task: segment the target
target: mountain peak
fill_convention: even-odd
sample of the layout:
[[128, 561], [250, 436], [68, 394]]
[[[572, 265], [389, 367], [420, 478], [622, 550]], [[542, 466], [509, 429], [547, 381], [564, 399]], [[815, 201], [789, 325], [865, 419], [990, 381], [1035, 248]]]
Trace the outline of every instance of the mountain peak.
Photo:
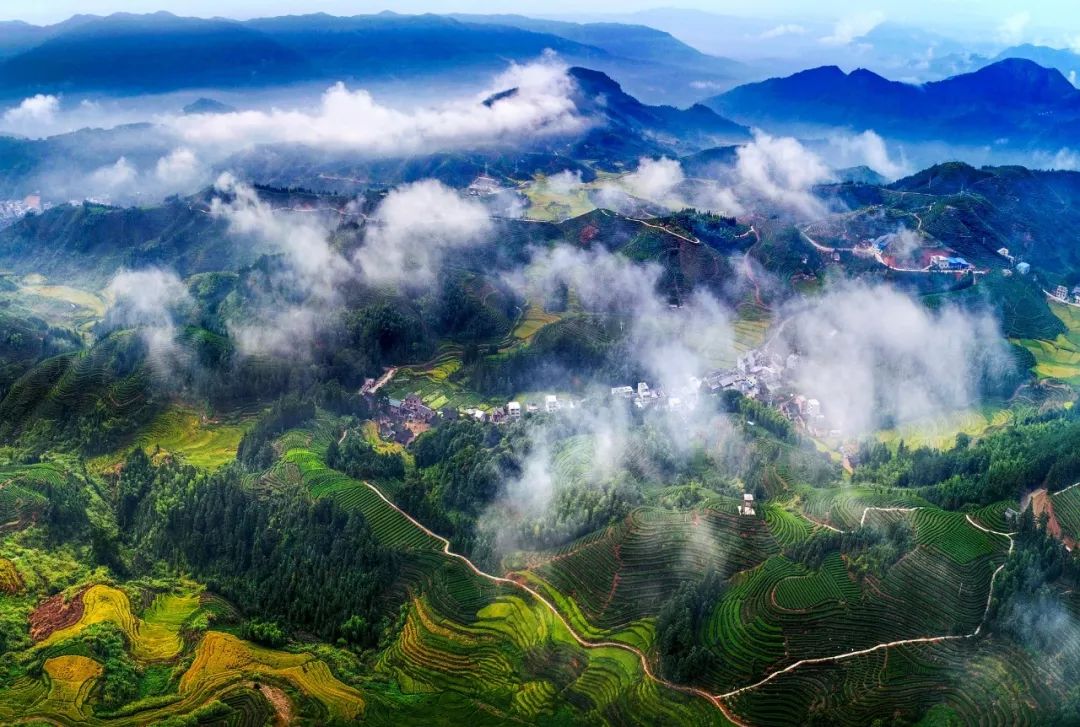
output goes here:
[[583, 67], [573, 67], [568, 70], [568, 74], [574, 79], [585, 92], [594, 93], [610, 92], [619, 93], [623, 92], [620, 84], [603, 72]]
[[1046, 104], [1059, 102], [1077, 94], [1077, 90], [1059, 70], [1045, 67], [1026, 58], [1007, 58], [988, 65], [971, 73], [961, 75], [933, 84], [963, 98], [979, 97], [996, 99], [1014, 105], [1018, 103]]

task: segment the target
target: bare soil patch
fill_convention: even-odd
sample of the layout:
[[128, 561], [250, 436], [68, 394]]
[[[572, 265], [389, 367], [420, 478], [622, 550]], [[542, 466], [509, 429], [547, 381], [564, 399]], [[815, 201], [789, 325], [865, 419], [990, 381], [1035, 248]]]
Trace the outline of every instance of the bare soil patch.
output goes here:
[[77, 623], [84, 613], [83, 591], [79, 591], [70, 601], [65, 600], [64, 594], [58, 594], [43, 601], [30, 615], [30, 635], [33, 641], [37, 642], [46, 638], [54, 632]]

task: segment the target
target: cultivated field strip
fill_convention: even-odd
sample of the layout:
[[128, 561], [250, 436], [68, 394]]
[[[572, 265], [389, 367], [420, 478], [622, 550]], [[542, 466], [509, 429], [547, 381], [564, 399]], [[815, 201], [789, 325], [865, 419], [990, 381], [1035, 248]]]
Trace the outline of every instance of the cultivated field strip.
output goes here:
[[[851, 648], [827, 655], [802, 658], [746, 684], [719, 693], [672, 683], [656, 675], [645, 652], [633, 645], [616, 641], [595, 641], [580, 635], [551, 599], [523, 581], [486, 574], [465, 557], [452, 551], [448, 540], [437, 535], [396, 506], [372, 484], [363, 483], [378, 498], [429, 537], [442, 543], [442, 554], [464, 564], [476, 576], [497, 584], [522, 590], [538, 601], [566, 630], [577, 644], [588, 649], [617, 649], [633, 655], [647, 676], [658, 684], [683, 693], [699, 696], [717, 707], [730, 722], [743, 724], [725, 704], [797, 672], [811, 672], [814, 668], [847, 663], [857, 666], [894, 649], [937, 645], [952, 641], [970, 640], [981, 632], [989, 606], [993, 583], [1004, 564], [998, 565], [980, 591], [971, 591], [964, 610], [977, 612], [979, 617], [971, 632], [909, 637], [873, 643], [861, 648]], [[740, 644], [751, 649], [739, 655], [724, 651], [726, 674], [712, 674], [710, 680], [758, 674], [768, 667], [785, 661], [789, 650], [782, 627], [769, 623], [766, 617], [776, 587], [786, 579], [806, 576], [804, 569], [776, 555], [748, 570], [735, 568], [736, 582], [717, 608], [709, 631], [716, 643]], [[963, 537], [961, 545], [946, 552], [937, 548], [943, 521], [954, 527], [961, 523], [950, 514], [934, 513], [915, 526], [927, 543], [914, 551], [937, 562], [948, 563], [941, 578], [948, 580], [948, 568], [987, 562], [988, 554], [979, 556], [979, 550], [994, 538], [1008, 540], [1008, 555], [1013, 551], [1012, 535], [986, 528], [968, 517], [961, 516], [977, 533]], [[609, 574], [625, 556], [621, 547], [616, 555], [610, 532], [563, 552], [540, 567], [566, 569], [566, 562], [599, 563]], [[826, 601], [839, 594], [841, 600], [855, 596], [851, 586], [838, 581], [837, 563], [831, 563], [817, 577], [832, 580], [831, 585], [801, 583], [785, 595], [794, 604], [798, 599]], [[645, 510], [636, 513], [622, 525], [629, 537], [636, 533], [667, 534], [680, 528], [656, 527], [669, 513]], [[885, 505], [880, 508], [911, 515], [921, 512], [924, 506], [909, 507]], [[684, 527], [702, 527], [696, 513], [682, 513]], [[860, 522], [870, 508], [865, 507], [853, 521]], [[767, 528], [763, 529], [774, 549], [779, 550]], [[729, 517], [722, 513], [707, 513], [710, 518]], [[877, 620], [890, 613], [867, 614]], [[612, 576], [615, 591], [623, 585]], [[643, 550], [644, 571], [650, 570]], [[601, 689], [601, 682], [590, 686], [590, 690]], [[577, 583], [588, 583], [577, 576]]]

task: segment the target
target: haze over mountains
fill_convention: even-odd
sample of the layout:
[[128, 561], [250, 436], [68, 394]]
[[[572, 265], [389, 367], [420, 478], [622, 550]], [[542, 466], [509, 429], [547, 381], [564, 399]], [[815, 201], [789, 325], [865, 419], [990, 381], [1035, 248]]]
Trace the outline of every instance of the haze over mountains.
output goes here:
[[654, 102], [686, 104], [702, 96], [700, 87], [728, 87], [747, 77], [748, 70], [735, 62], [700, 53], [665, 33], [644, 27], [589, 25], [535, 21], [516, 16], [408, 16], [389, 13], [343, 18], [320, 14], [239, 21], [179, 17], [166, 13], [147, 15], [80, 16], [46, 29], [18, 23], [0, 24], [0, 82], [7, 97], [44, 92], [124, 94], [159, 93], [188, 88], [254, 88], [308, 82], [363, 81], [367, 83], [409, 78], [444, 79], [465, 74], [486, 74], [502, 69], [508, 61], [525, 62], [550, 49], [568, 61], [618, 75], [631, 91]]
[[940, 140], [952, 144], [1063, 145], [1078, 141], [1077, 122], [1080, 118], [1080, 91], [1056, 69], [1047, 69], [1030, 60], [1010, 58], [996, 62], [974, 72], [920, 85], [893, 82], [863, 68], [847, 73], [835, 66], [820, 67], [782, 78], [746, 85], [707, 100], [706, 104], [747, 124], [772, 126], [787, 132], [825, 127], [840, 127], [858, 131], [869, 129], [903, 140]]
[[[505, 175], [555, 170], [561, 154], [577, 159], [588, 151], [601, 167], [621, 168], [647, 156], [687, 157], [714, 147], [746, 143], [754, 128], [769, 135], [793, 135], [828, 161], [840, 177], [878, 181], [951, 159], [1073, 168], [1080, 143], [1080, 97], [1070, 79], [1076, 55], [1032, 44], [1001, 49], [988, 42], [969, 46], [934, 32], [889, 22], [846, 30], [822, 26], [760, 27], [768, 20], [739, 20], [701, 13], [663, 12], [610, 17], [602, 22], [572, 22], [512, 15], [364, 15], [344, 18], [318, 14], [245, 20], [185, 18], [166, 13], [77, 16], [53, 26], [0, 23], [0, 88], [7, 104], [0, 129], [50, 140], [5, 139], [0, 186], [15, 196], [40, 187], [61, 198], [85, 193], [105, 199], [122, 199], [126, 189], [154, 195], [168, 191], [190, 191], [233, 163], [275, 184], [325, 185], [324, 179], [366, 178], [377, 150], [381, 175], [414, 180], [436, 168], [444, 179], [458, 181], [485, 166]], [[492, 88], [490, 81], [510, 68], [530, 68], [543, 58], [570, 71], [567, 89], [541, 96], [588, 121], [572, 134], [542, 134], [527, 145], [532, 156], [526, 164], [495, 152], [505, 130], [454, 143], [456, 154], [468, 149], [468, 163], [428, 155], [422, 141], [411, 149], [379, 141], [375, 128], [359, 149], [345, 131], [350, 113], [363, 115], [370, 104], [389, 117], [403, 113], [419, 123], [422, 113], [392, 91], [425, 83], [429, 108], [480, 109], [484, 94], [528, 108], [514, 97], [513, 80]], [[766, 74], [792, 61], [766, 55], [786, 44], [810, 57], [836, 57], [837, 63], [765, 79]], [[693, 39], [695, 26], [727, 39], [741, 60], [708, 54], [648, 22]], [[896, 70], [884, 75], [852, 64], [856, 45], [870, 64]], [[925, 64], [911, 53], [920, 43], [935, 49]], [[178, 159], [176, 184], [149, 178], [168, 174]], [[761, 52], [755, 57], [742, 41], [754, 34]], [[303, 149], [321, 147], [317, 164]], [[704, 47], [716, 53], [724, 40]], [[888, 56], [916, 65], [882, 61]]]

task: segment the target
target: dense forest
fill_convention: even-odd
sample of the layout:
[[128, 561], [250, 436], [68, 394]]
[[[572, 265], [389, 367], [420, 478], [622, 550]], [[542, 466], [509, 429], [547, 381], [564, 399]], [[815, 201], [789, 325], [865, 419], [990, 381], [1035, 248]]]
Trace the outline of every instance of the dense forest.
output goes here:
[[1046, 487], [1052, 491], [1074, 483], [1080, 476], [1080, 412], [1072, 408], [1025, 416], [1006, 429], [992, 432], [974, 442], [965, 433], [958, 434], [953, 448], [942, 451], [925, 447], [909, 449], [901, 442], [895, 453], [882, 443], [864, 443], [859, 454], [860, 465], [854, 475], [856, 481], [916, 489], [926, 498], [948, 508], [957, 508], [966, 503], [986, 504], [1002, 499], [1019, 497], [1025, 490]]

